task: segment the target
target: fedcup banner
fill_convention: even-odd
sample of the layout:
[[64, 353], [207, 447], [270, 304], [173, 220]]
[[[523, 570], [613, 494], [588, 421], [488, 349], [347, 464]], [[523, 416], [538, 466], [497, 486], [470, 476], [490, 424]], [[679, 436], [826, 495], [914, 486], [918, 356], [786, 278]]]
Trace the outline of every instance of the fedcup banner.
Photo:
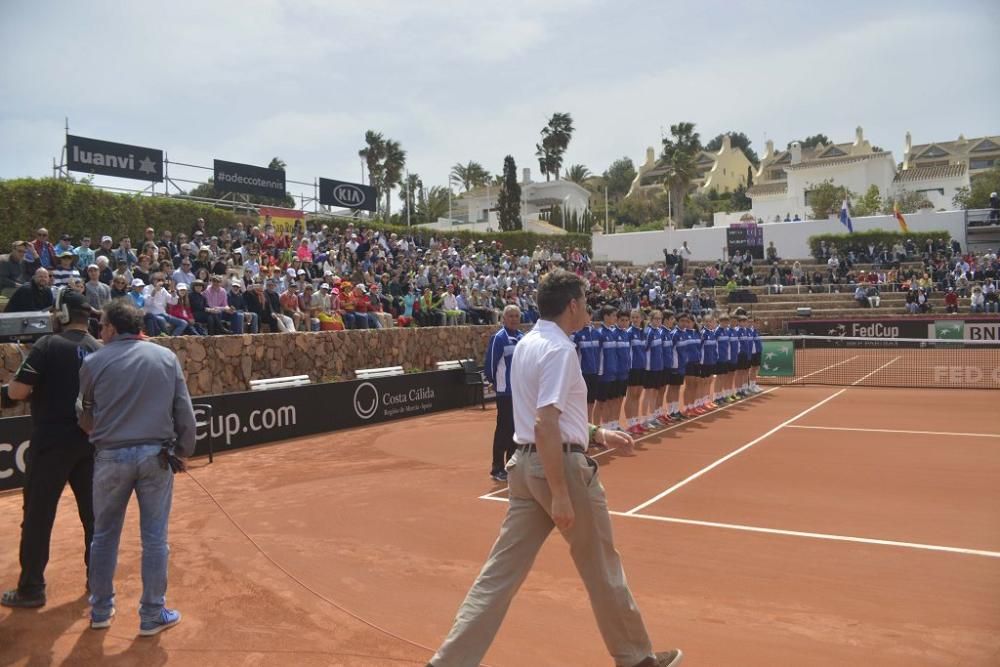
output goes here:
[[376, 193], [374, 188], [362, 184], [319, 178], [319, 204], [341, 208], [361, 209], [375, 212], [377, 207]]
[[214, 187], [217, 193], [235, 192], [280, 199], [286, 197], [286, 180], [284, 171], [251, 165], [231, 162], [215, 159], [214, 164]]
[[[317, 384], [283, 389], [192, 397], [196, 420], [196, 455], [207, 455], [210, 440], [215, 453], [254, 445], [274, 442], [464, 407], [473, 403], [470, 387], [464, 384], [464, 373], [461, 369], [452, 371], [434, 371], [365, 380]], [[0, 491], [23, 486], [26, 453], [30, 445], [31, 417], [15, 417], [0, 420]]]
[[66, 135], [67, 167], [73, 171], [154, 182], [163, 182], [163, 150], [117, 143], [71, 135]]

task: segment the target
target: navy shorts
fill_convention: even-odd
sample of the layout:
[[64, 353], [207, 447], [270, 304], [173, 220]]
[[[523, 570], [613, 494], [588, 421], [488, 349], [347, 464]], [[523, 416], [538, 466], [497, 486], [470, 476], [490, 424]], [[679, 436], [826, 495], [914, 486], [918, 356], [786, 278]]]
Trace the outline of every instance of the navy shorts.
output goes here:
[[669, 369], [667, 372], [667, 385], [672, 386], [680, 386], [684, 384], [684, 374], [675, 369]]
[[587, 389], [587, 403], [594, 403], [597, 399], [598, 376], [595, 374], [584, 374], [583, 376]]
[[716, 375], [721, 375], [725, 374], [729, 372], [729, 365], [728, 361], [720, 360], [715, 366]]
[[627, 385], [630, 386], [636, 386], [640, 387], [643, 386], [644, 378], [645, 371], [641, 369], [631, 369], [628, 376]]
[[712, 364], [703, 364], [699, 367], [700, 369], [700, 377], [705, 378], [710, 378], [716, 374], [716, 365]]
[[596, 401], [601, 402], [611, 400], [615, 397], [616, 382], [612, 381], [598, 381], [596, 391]]
[[737, 364], [737, 368], [745, 370], [750, 368], [751, 362], [750, 357], [744, 356], [739, 356]]
[[624, 378], [621, 378], [617, 381], [616, 386], [616, 393], [615, 397], [620, 398], [625, 397], [627, 391], [628, 381], [628, 377]]
[[702, 364], [698, 363], [693, 363], [687, 365], [685, 373], [689, 377], [702, 377], [701, 370]]
[[751, 357], [751, 367], [759, 367], [761, 364], [761, 353], [754, 353]]
[[659, 384], [662, 375], [661, 371], [646, 370], [641, 373], [643, 373], [642, 380], [642, 386], [647, 389], [655, 389], [662, 385]]

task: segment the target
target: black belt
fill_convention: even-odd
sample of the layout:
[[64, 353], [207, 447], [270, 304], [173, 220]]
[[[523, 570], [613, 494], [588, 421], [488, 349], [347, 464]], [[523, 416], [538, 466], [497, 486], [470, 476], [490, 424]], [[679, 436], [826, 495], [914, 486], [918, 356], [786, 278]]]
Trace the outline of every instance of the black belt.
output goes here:
[[[586, 448], [582, 445], [566, 443], [563, 443], [562, 446], [564, 453], [575, 453], [586, 454]], [[537, 450], [535, 444], [528, 444], [526, 445], [519, 445], [517, 450], [525, 452], [536, 452]]]

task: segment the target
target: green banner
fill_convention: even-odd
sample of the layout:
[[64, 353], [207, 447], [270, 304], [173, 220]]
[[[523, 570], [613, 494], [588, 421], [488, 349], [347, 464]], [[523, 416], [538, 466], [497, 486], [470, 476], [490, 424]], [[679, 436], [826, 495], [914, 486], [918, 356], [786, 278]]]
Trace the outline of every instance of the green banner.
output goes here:
[[962, 320], [936, 320], [934, 323], [934, 338], [948, 340], [963, 340], [965, 335], [965, 322]]
[[763, 341], [760, 370], [759, 375], [763, 377], [793, 377], [795, 373], [795, 356], [794, 345], [792, 341]]

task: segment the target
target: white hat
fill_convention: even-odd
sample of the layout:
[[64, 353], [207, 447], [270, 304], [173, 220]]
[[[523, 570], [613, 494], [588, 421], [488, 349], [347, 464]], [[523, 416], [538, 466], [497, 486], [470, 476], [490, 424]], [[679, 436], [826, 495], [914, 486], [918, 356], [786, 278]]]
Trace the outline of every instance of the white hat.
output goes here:
[[320, 289], [324, 289], [328, 290], [330, 289], [330, 285], [327, 283], [321, 283], [319, 287]]
[[144, 287], [145, 285], [144, 281], [142, 279], [138, 278], [134, 278], [131, 283], [132, 288], [133, 287]]
[[242, 287], [243, 286], [243, 282], [239, 279], [238, 278], [234, 278], [231, 282], [232, 287], [233, 286], [238, 286]]
[[305, 270], [301, 269], [300, 268], [297, 272], [297, 275], [304, 275], [306, 274]]
[[106, 241], [110, 242], [112, 241], [112, 237], [106, 235], [101, 238], [101, 243], [102, 243]]
[[288, 268], [286, 271], [287, 275], [294, 278], [297, 274], [296, 275], [296, 270], [293, 268]]
[[179, 291], [188, 291], [188, 285], [185, 283], [178, 283], [176, 286], [176, 290]]

